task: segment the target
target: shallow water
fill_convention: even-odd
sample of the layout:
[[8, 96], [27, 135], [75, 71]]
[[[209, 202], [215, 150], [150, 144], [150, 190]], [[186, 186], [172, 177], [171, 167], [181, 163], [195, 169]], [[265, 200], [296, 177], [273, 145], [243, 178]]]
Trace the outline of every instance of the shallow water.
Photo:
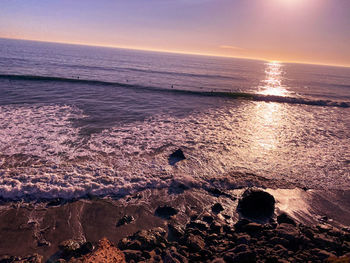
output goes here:
[[[135, 192], [141, 189], [168, 187], [174, 180], [190, 182], [200, 186], [219, 176], [235, 171], [250, 173], [277, 180], [285, 180], [291, 184], [320, 189], [350, 189], [350, 69], [324, 66], [272, 63], [260, 61], [183, 55], [9, 40], [0, 40], [0, 196], [7, 199], [70, 198], [83, 196], [87, 194], [106, 195], [122, 195]], [[168, 154], [180, 147], [184, 150], [187, 159], [173, 166], [168, 163]]]

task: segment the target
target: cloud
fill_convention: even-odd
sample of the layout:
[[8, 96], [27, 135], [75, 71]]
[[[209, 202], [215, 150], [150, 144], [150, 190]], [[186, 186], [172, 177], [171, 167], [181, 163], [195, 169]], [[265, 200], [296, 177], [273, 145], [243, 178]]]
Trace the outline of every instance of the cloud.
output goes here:
[[242, 48], [236, 46], [226, 45], [222, 45], [218, 47], [222, 49], [227, 49], [240, 50], [244, 50], [246, 49]]

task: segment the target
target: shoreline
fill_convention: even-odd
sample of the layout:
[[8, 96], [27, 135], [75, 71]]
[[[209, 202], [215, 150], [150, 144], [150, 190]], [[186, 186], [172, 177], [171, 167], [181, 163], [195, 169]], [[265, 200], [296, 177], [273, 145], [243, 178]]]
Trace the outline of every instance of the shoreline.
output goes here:
[[[237, 223], [244, 219], [237, 210], [237, 205], [247, 187], [222, 191], [218, 188], [206, 189], [191, 188], [182, 183], [178, 183], [167, 189], [149, 189], [133, 195], [117, 199], [92, 197], [62, 204], [53, 202], [49, 203], [28, 204], [14, 203], [0, 208], [0, 235], [6, 238], [0, 239], [0, 256], [4, 257], [9, 256], [23, 256], [37, 253], [43, 257], [44, 262], [54, 262], [61, 254], [60, 244], [65, 241], [72, 240], [81, 244], [88, 242], [95, 245], [104, 237], [120, 248], [121, 240], [134, 235], [139, 231], [146, 231], [161, 227], [169, 236], [169, 224], [180, 227], [184, 231], [193, 231], [192, 227], [186, 227], [193, 221], [198, 220], [203, 221], [203, 217], [212, 217], [214, 221], [223, 226], [226, 225], [227, 230], [237, 234]], [[263, 229], [269, 228], [277, 222], [277, 216], [284, 213], [288, 214], [296, 224], [299, 233], [304, 226], [316, 231], [320, 227], [338, 233], [347, 233], [350, 221], [349, 202], [344, 202], [344, 207], [334, 206], [333, 202], [342, 198], [349, 198], [350, 192], [342, 191], [336, 191], [331, 194], [320, 191], [297, 188], [268, 188], [260, 186], [260, 188], [274, 196], [276, 203], [272, 219], [267, 222], [259, 222]], [[156, 212], [158, 207], [169, 207], [175, 209], [176, 213], [167, 217]], [[223, 237], [217, 236], [217, 241], [231, 242], [222, 230]], [[213, 204], [220, 204], [223, 210], [218, 213], [213, 212]], [[350, 243], [344, 243], [344, 249], [350, 251]], [[202, 238], [212, 234], [209, 230]], [[210, 223], [205, 227], [210, 230]], [[126, 259], [131, 259], [126, 252]], [[332, 254], [336, 256], [342, 256], [336, 253]], [[344, 234], [336, 234], [340, 237]], [[276, 231], [272, 228], [270, 232]], [[268, 240], [265, 245], [270, 244]]]

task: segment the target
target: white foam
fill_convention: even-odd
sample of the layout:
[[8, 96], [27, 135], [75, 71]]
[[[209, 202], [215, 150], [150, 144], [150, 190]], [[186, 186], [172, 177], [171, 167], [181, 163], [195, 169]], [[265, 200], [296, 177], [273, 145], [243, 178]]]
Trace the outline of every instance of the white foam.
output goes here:
[[[167, 187], [174, 180], [201, 185], [205, 184], [211, 179], [233, 170], [253, 172], [259, 175], [278, 180], [283, 179], [298, 183], [306, 182], [314, 187], [349, 187], [347, 170], [332, 169], [340, 166], [349, 146], [343, 143], [346, 139], [346, 134], [338, 133], [338, 141], [331, 137], [331, 132], [344, 131], [344, 121], [336, 120], [334, 116], [344, 117], [333, 111], [333, 125], [330, 130], [318, 128], [328, 126], [327, 111], [319, 112], [317, 116], [301, 108], [288, 105], [261, 103], [245, 103], [239, 107], [229, 107], [213, 108], [199, 112], [194, 112], [182, 118], [161, 114], [142, 121], [119, 125], [91, 136], [85, 145], [80, 143], [79, 129], [72, 125], [71, 118], [84, 118], [83, 112], [68, 106], [10, 106], [0, 107], [0, 116], [1, 138], [0, 145], [1, 153], [10, 156], [1, 164], [4, 168], [0, 170], [0, 196], [11, 199], [26, 198], [53, 198], [57, 197], [70, 198], [80, 197], [87, 194], [104, 195], [132, 194], [141, 189]], [[32, 165], [7, 166], [3, 163], [17, 153], [39, 156], [43, 161], [36, 162]], [[183, 149], [187, 158], [174, 166], [168, 164], [168, 155], [179, 146]], [[338, 159], [333, 159], [335, 153], [343, 156]]]
[[51, 105], [37, 106], [39, 105], [23, 106], [16, 106], [11, 105], [0, 107], [0, 153], [7, 155], [21, 154], [38, 156], [45, 159], [49, 158], [51, 160], [59, 161], [61, 156], [74, 155], [74, 148], [69, 145], [76, 143], [79, 139], [78, 133], [80, 129], [72, 127], [70, 120], [74, 118], [83, 118], [84, 116], [81, 111], [70, 106]]

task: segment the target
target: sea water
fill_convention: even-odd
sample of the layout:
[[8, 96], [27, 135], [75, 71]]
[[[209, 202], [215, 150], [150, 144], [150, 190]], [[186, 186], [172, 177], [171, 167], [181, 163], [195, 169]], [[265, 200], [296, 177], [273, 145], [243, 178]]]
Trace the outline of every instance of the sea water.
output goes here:
[[[169, 187], [174, 181], [188, 182], [199, 187], [206, 185], [221, 176], [233, 176], [237, 173], [257, 176], [313, 189], [350, 190], [350, 68], [297, 64], [226, 58], [151, 52], [120, 49], [0, 39], [0, 198], [7, 200], [34, 200], [56, 198], [79, 198], [87, 195], [110, 196], [131, 194], [143, 189]], [[173, 165], [168, 160], [169, 155], [179, 148], [183, 149], [186, 159]]]

